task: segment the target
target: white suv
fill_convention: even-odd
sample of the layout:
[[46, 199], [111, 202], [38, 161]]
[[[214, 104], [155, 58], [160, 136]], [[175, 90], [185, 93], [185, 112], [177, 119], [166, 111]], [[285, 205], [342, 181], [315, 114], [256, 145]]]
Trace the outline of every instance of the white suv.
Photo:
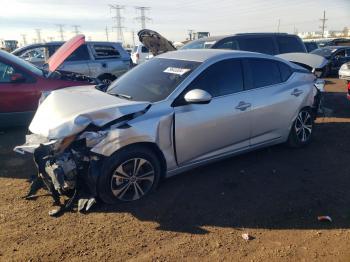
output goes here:
[[134, 65], [137, 65], [142, 63], [146, 61], [153, 56], [146, 47], [142, 44], [138, 45], [136, 45], [133, 49], [133, 50], [131, 54], [131, 58]]

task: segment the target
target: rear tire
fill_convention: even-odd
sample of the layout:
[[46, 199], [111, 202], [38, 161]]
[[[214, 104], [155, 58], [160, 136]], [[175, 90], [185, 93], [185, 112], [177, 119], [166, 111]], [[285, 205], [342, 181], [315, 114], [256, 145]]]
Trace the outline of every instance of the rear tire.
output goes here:
[[128, 148], [118, 151], [104, 161], [102, 168], [102, 173], [97, 184], [97, 188], [99, 196], [103, 202], [111, 204], [134, 201], [142, 198], [155, 190], [160, 180], [162, 170], [161, 169], [160, 160], [152, 150], [144, 146], [133, 146]]
[[288, 140], [288, 144], [290, 147], [299, 148], [307, 145], [311, 142], [314, 126], [314, 118], [312, 112], [312, 110], [308, 108], [304, 108], [299, 112], [297, 117], [293, 123]]

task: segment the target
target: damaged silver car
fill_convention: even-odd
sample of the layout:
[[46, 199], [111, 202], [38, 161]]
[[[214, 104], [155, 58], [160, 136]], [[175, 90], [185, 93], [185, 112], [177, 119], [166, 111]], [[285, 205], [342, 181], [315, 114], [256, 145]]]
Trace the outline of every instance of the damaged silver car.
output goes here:
[[299, 147], [306, 145], [311, 142], [314, 121], [319, 104], [318, 96], [323, 86], [312, 73], [300, 66], [280, 58], [262, 54], [239, 51], [215, 50], [185, 50], [162, 54], [143, 64], [136, 67], [111, 84], [106, 93], [91, 86], [69, 88], [45, 94], [29, 128], [32, 134], [28, 135], [26, 144], [16, 147], [15, 151], [33, 153], [38, 169], [38, 175], [28, 195], [29, 198], [44, 183], [58, 203], [60, 195], [68, 194], [71, 198], [64, 208], [70, 207], [74, 199], [79, 199], [78, 210], [89, 209], [97, 197], [106, 203], [137, 200], [152, 192], [163, 177], [168, 177], [192, 168], [231, 156], [264, 147], [287, 142], [290, 146]]

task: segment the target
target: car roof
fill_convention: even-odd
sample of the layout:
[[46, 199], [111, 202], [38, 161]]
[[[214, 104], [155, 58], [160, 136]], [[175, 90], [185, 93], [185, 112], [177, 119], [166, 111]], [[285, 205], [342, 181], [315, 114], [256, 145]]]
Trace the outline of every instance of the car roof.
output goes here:
[[225, 38], [237, 36], [274, 36], [278, 35], [287, 36], [294, 36], [296, 35], [285, 33], [280, 33], [266, 32], [262, 32], [260, 33], [240, 33], [225, 35], [214, 36], [206, 37], [194, 40], [192, 41], [217, 41], [221, 40]]
[[213, 49], [186, 49], [182, 50], [167, 52], [156, 57], [161, 58], [179, 60], [194, 61], [199, 62], [203, 62], [213, 58], [220, 57], [228, 56], [233, 57], [253, 57], [270, 58], [275, 58], [272, 56], [259, 53], [250, 52], [246, 51], [233, 50]]

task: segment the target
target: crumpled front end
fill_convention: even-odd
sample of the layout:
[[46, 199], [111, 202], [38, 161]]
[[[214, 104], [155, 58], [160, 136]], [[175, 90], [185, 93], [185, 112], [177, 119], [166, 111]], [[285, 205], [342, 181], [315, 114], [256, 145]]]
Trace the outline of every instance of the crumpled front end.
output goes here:
[[[55, 204], [60, 206], [49, 214], [58, 215], [64, 211], [72, 208], [74, 203], [78, 200], [78, 211], [89, 210], [96, 201], [96, 184], [101, 160], [105, 157], [90, 150], [102, 141], [112, 129], [118, 128], [119, 124], [144, 114], [150, 107], [149, 102], [135, 102], [123, 100], [99, 91], [92, 87], [75, 87], [62, 90], [54, 91], [44, 98], [38, 109], [30, 126], [31, 135], [26, 136], [26, 144], [15, 147], [15, 151], [22, 154], [27, 153], [33, 154], [38, 173], [33, 180], [29, 191], [26, 197], [28, 199], [32, 198], [40, 188], [45, 187], [51, 194]], [[65, 199], [64, 203], [60, 202]]]
[[94, 138], [87, 132], [79, 136], [75, 135], [59, 140], [53, 140], [49, 141], [45, 137], [33, 134], [26, 136], [26, 143], [22, 146], [15, 147], [15, 151], [21, 153], [32, 153], [38, 172], [34, 177], [31, 184], [30, 189], [25, 198], [30, 199], [34, 197], [37, 191], [41, 188], [45, 188], [51, 193], [54, 203], [59, 208], [50, 211], [50, 215], [55, 216], [73, 208], [73, 203], [78, 202], [78, 211], [88, 211], [96, 202], [96, 182], [97, 176], [95, 173], [101, 157], [91, 152], [88, 146], [94, 146], [94, 140], [97, 144], [103, 137], [103, 133], [94, 132]]

